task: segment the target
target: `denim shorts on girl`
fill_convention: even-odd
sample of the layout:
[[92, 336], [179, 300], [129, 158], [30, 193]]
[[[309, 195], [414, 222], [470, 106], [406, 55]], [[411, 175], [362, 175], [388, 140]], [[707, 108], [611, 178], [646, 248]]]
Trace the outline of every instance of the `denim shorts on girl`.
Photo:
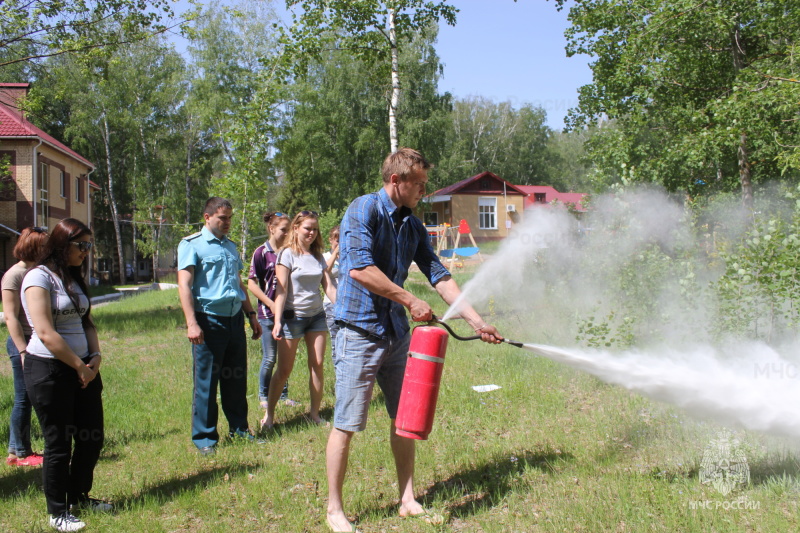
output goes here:
[[328, 331], [325, 312], [323, 311], [315, 315], [308, 317], [301, 317], [285, 318], [283, 322], [283, 334], [285, 339], [298, 339], [303, 337], [305, 333], [314, 332]]

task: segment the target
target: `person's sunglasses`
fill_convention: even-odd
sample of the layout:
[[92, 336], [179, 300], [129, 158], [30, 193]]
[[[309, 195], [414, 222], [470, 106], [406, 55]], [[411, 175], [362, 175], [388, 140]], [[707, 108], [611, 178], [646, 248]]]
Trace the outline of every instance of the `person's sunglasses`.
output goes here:
[[298, 213], [298, 215], [306, 217], [309, 216], [318, 217], [318, 213], [315, 211], [311, 211], [303, 210]]
[[90, 251], [93, 247], [93, 242], [87, 241], [73, 241], [69, 243], [79, 248], [77, 249], [81, 252], [86, 252]]
[[31, 231], [38, 233], [47, 233], [47, 230], [41, 227], [31, 227]]

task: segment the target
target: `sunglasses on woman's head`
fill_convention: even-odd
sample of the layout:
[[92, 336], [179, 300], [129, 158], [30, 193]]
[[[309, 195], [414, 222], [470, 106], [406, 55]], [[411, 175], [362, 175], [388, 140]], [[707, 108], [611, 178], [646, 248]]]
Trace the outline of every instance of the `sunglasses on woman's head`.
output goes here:
[[31, 227], [31, 231], [33, 232], [40, 233], [47, 233], [47, 230], [41, 227]]
[[84, 252], [91, 250], [93, 246], [93, 242], [87, 241], [73, 241], [69, 243], [78, 247], [79, 251]]
[[318, 217], [318, 213], [315, 211], [310, 211], [304, 210], [298, 213], [298, 214], [305, 217], [308, 216]]

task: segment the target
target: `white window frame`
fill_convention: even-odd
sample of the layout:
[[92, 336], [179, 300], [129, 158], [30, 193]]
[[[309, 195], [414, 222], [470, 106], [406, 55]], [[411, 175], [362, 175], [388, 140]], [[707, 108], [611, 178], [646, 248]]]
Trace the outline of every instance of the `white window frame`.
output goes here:
[[478, 197], [478, 209], [479, 229], [484, 230], [498, 230], [497, 221], [497, 197]]
[[80, 203], [84, 203], [82, 202], [81, 193], [81, 189], [80, 176], [76, 176], [75, 181], [75, 194], [74, 196], [75, 202]]
[[66, 176], [64, 171], [60, 170], [59, 178], [60, 188], [60, 195], [62, 198], [66, 198]]

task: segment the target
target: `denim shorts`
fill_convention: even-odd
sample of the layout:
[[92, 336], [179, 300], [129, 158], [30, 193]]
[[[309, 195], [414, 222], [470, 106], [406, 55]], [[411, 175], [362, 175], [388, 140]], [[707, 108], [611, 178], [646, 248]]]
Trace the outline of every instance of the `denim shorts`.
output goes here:
[[294, 339], [303, 338], [304, 334], [308, 332], [313, 332], [328, 331], [325, 312], [323, 311], [310, 317], [295, 317], [291, 319], [285, 319], [282, 330], [285, 339]]
[[410, 342], [410, 332], [403, 338], [378, 339], [370, 338], [361, 333], [342, 326], [336, 337], [337, 353], [334, 363], [336, 379], [335, 391], [336, 397], [334, 412], [334, 427], [344, 431], [363, 431], [366, 427], [368, 410], [376, 380], [384, 394], [387, 412], [392, 420], [396, 418]]

